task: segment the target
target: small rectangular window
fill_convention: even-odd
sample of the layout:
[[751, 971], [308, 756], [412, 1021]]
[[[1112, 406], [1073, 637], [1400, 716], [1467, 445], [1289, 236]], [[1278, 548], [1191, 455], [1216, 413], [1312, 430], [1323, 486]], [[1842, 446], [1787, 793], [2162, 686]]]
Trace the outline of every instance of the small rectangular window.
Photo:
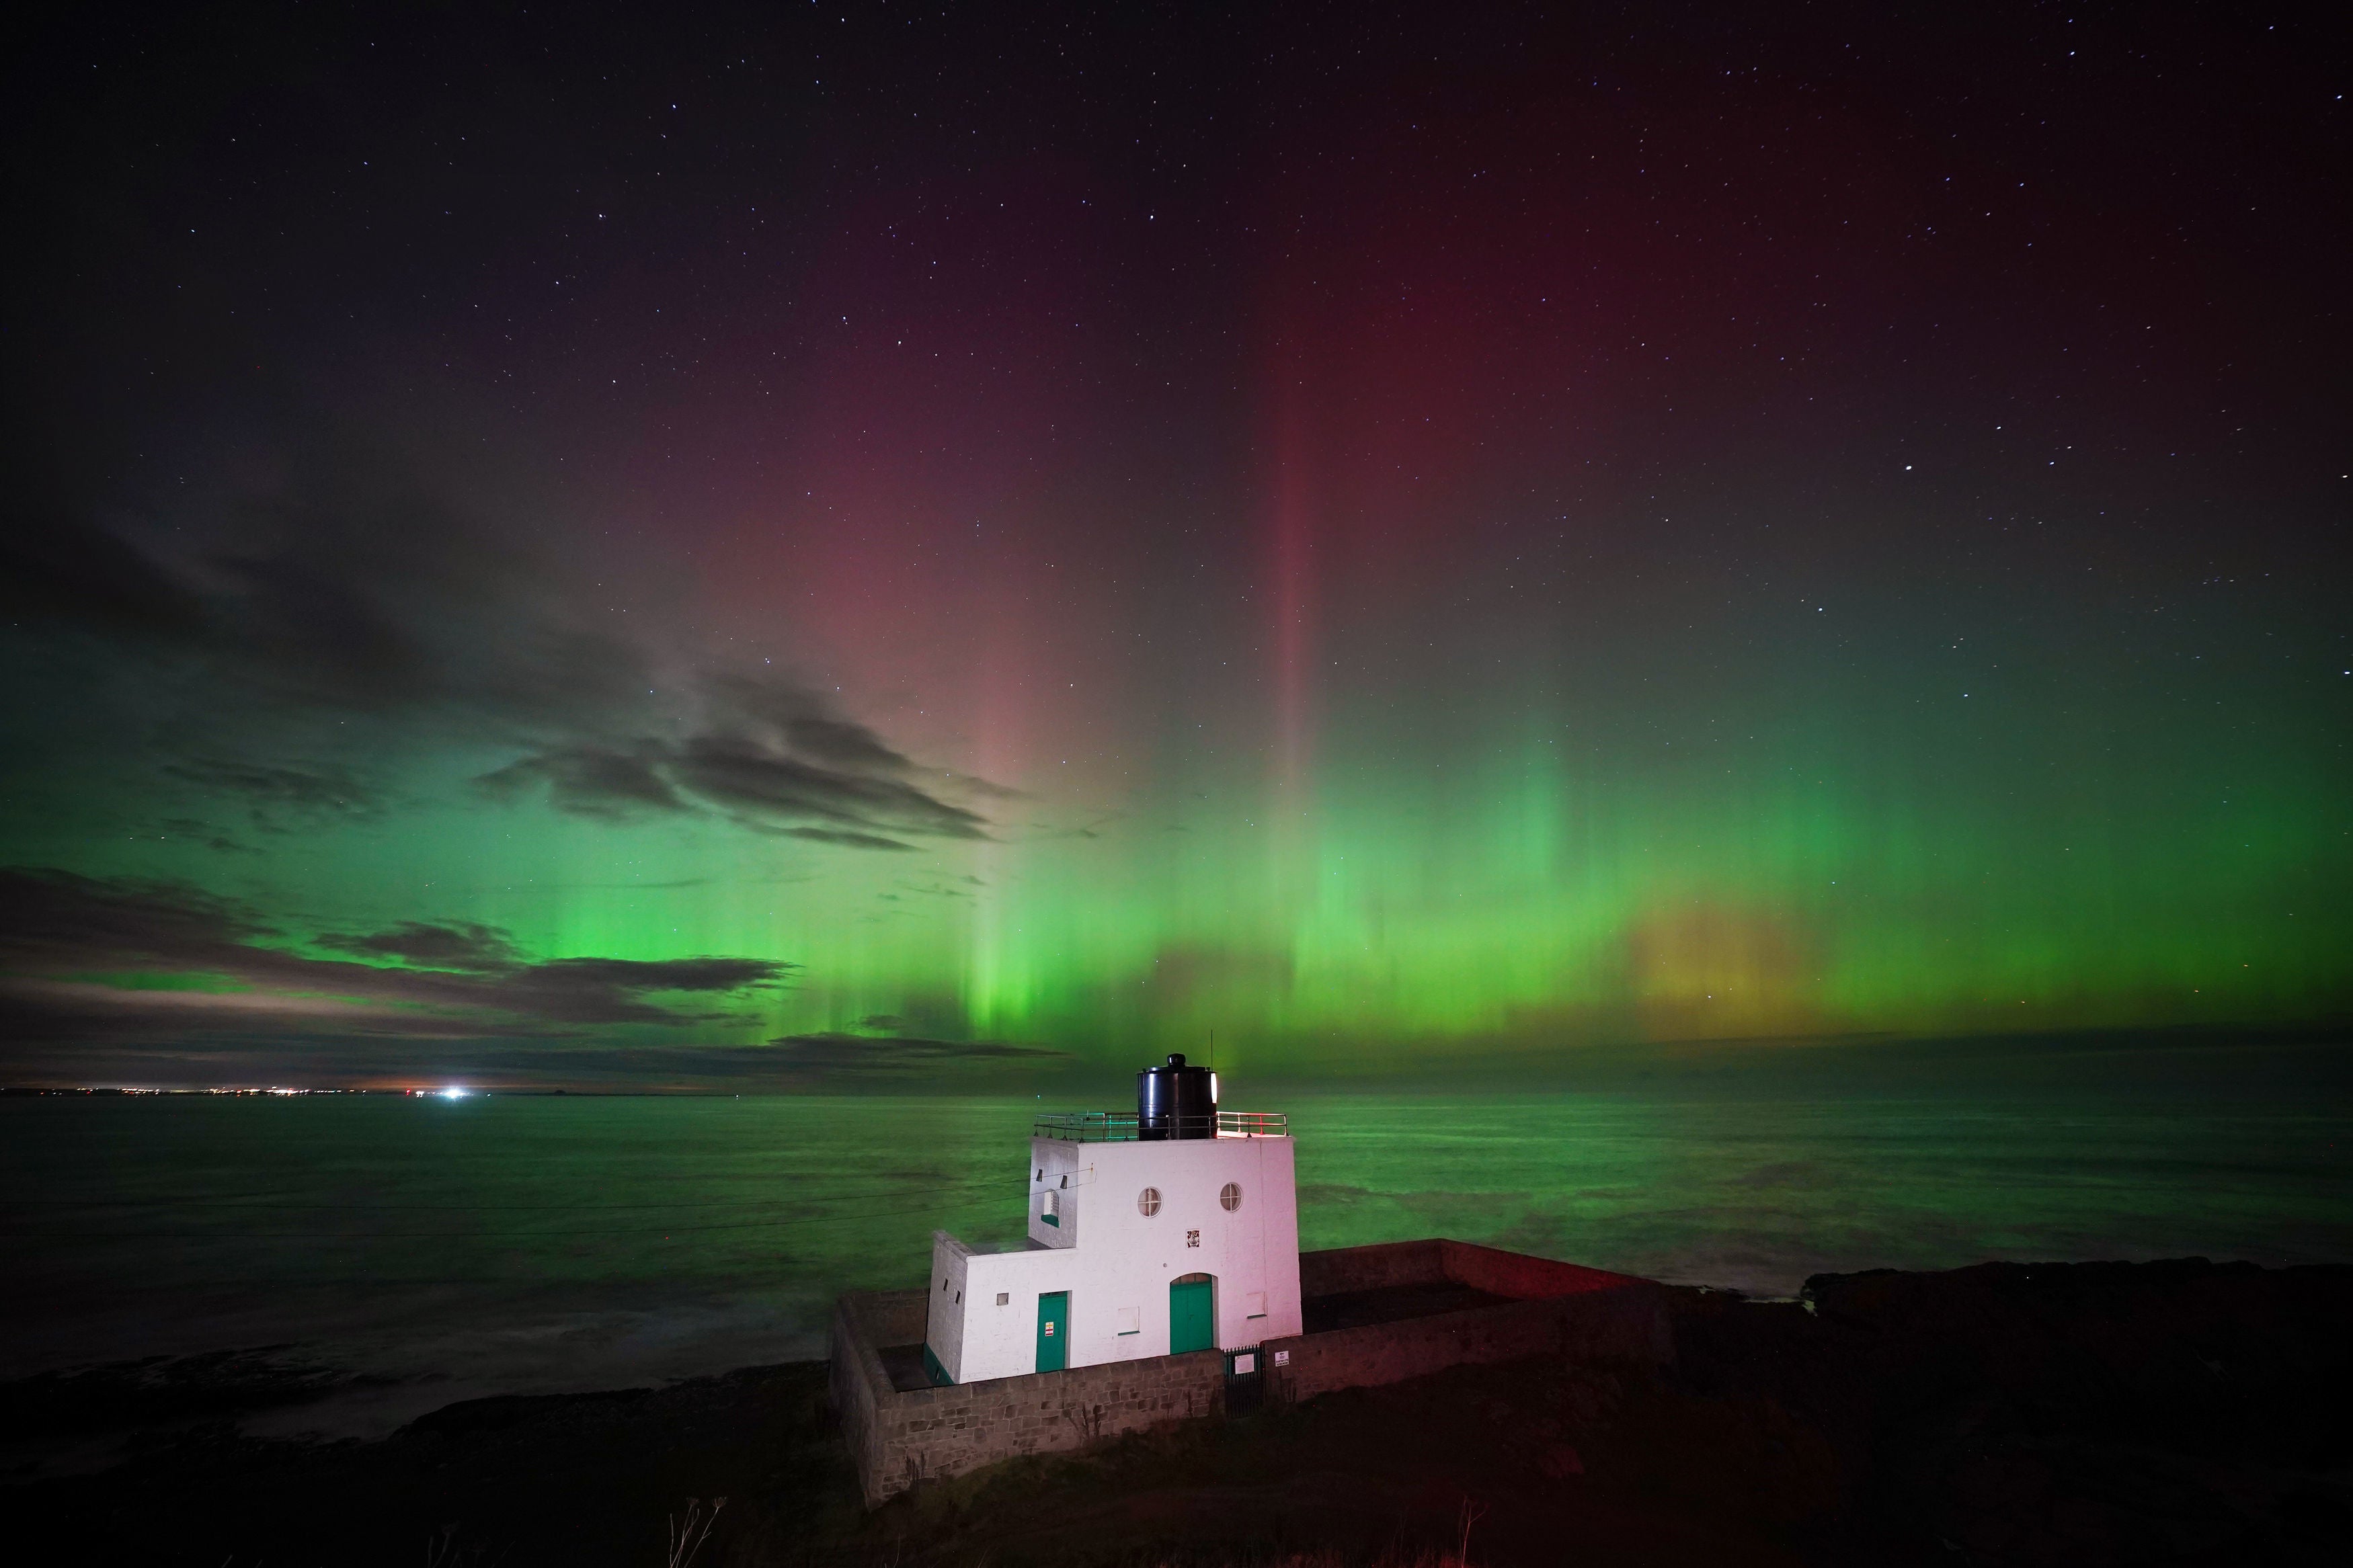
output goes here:
[[1123, 1307], [1116, 1310], [1117, 1333], [1121, 1335], [1140, 1333], [1140, 1309], [1135, 1307]]
[[1264, 1291], [1245, 1292], [1245, 1317], [1253, 1319], [1266, 1317], [1266, 1296]]
[[998, 1292], [996, 1297], [996, 1304], [1000, 1307], [1009, 1305], [1009, 1292]]

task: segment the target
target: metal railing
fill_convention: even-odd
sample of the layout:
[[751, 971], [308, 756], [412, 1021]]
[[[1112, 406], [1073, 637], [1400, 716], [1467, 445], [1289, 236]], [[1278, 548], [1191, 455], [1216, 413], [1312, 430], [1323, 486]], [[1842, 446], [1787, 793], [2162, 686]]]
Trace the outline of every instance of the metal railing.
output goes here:
[[[1139, 1114], [1132, 1111], [1040, 1113], [1034, 1120], [1032, 1136], [1081, 1142], [1138, 1142], [1144, 1134]], [[1213, 1117], [1169, 1118], [1170, 1131], [1164, 1136], [1239, 1138], [1289, 1136], [1285, 1113], [1219, 1111]]]

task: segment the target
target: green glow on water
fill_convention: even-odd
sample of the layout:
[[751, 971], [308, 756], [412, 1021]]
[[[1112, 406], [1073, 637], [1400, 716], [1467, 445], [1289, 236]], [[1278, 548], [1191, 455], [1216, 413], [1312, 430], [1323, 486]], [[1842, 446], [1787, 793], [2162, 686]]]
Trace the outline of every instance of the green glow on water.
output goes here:
[[[646, 1354], [663, 1374], [818, 1353], [832, 1295], [844, 1289], [902, 1289], [921, 1281], [937, 1226], [985, 1246], [1019, 1244], [1032, 1098], [312, 1098], [0, 1099], [0, 1170], [15, 1210], [0, 1257], [17, 1289], [0, 1311], [10, 1369], [301, 1339], [335, 1356], [445, 1373], [458, 1361], [586, 1379], [620, 1375], [598, 1357]], [[2250, 1093], [2246, 1066], [2138, 1089], [2018, 1082], [2016, 1061], [1945, 1073], [1936, 1082], [1838, 1089], [1839, 1073], [1723, 1079], [1711, 1068], [1637, 1088], [1507, 1095], [1303, 1094], [1281, 1098], [1298, 1142], [1302, 1245], [1310, 1249], [1443, 1235], [1666, 1279], [1787, 1294], [1814, 1271], [2026, 1259], [2205, 1255], [2279, 1264], [2353, 1257], [2353, 1145], [2343, 1084], [2292, 1055], [2270, 1062], [2273, 1088]], [[176, 1303], [171, 1315], [143, 1309], [162, 1291]]]

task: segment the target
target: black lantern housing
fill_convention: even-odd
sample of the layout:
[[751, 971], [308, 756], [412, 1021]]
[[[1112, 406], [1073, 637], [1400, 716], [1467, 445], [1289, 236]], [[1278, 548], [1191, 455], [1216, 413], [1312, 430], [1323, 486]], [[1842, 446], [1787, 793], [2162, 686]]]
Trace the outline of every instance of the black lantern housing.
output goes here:
[[1145, 1141], [1215, 1137], [1217, 1110], [1214, 1077], [1208, 1068], [1188, 1065], [1183, 1053], [1169, 1054], [1165, 1066], [1144, 1069], [1137, 1074], [1138, 1137]]

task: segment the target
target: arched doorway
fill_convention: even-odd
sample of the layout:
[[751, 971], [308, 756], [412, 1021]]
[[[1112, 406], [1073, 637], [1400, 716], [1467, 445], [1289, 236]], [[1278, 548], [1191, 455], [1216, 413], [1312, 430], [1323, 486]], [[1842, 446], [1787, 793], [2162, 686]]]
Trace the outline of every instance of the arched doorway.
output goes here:
[[1212, 1277], [1205, 1273], [1192, 1273], [1172, 1279], [1169, 1289], [1170, 1329], [1170, 1354], [1216, 1348], [1215, 1284]]

